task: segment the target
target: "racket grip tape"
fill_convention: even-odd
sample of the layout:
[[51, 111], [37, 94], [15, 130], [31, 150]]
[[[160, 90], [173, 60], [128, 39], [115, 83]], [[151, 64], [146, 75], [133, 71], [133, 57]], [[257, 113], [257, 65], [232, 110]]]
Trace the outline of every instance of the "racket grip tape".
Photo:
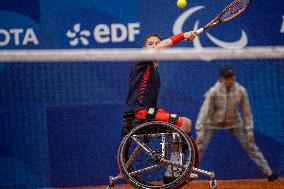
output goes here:
[[199, 36], [204, 30], [204, 28], [201, 28], [196, 31]]

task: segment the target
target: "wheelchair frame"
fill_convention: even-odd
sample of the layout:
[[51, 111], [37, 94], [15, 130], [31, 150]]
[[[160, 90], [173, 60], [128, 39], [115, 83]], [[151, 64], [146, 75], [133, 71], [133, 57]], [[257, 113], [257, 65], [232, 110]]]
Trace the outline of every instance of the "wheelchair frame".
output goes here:
[[[209, 185], [211, 189], [217, 189], [217, 183], [215, 177], [215, 173], [212, 171], [208, 171], [200, 169], [196, 167], [198, 163], [198, 153], [196, 150], [196, 145], [193, 139], [184, 132], [175, 126], [170, 123], [163, 122], [157, 121], [151, 121], [138, 125], [122, 139], [118, 151], [117, 160], [120, 172], [118, 176], [115, 177], [111, 176], [109, 178], [109, 184], [107, 189], [114, 189], [114, 182], [121, 180], [125, 180], [135, 187], [140, 188], [151, 189], [156, 188], [171, 189], [178, 188], [186, 184], [191, 181], [190, 174], [192, 173], [204, 175], [210, 178]], [[152, 185], [149, 183], [140, 178], [138, 181], [135, 179], [139, 178], [138, 174], [145, 173], [165, 166], [170, 166], [179, 169], [183, 170], [183, 173], [174, 181], [168, 184], [161, 186]], [[173, 162], [167, 159], [168, 155], [168, 144], [166, 138], [174, 134], [177, 133], [179, 143], [180, 145], [183, 137], [186, 143], [188, 148], [191, 152], [189, 162], [184, 165], [182, 164]], [[135, 159], [142, 150], [147, 154], [156, 165], [153, 165], [129, 172], [131, 165]], [[146, 143], [139, 138], [144, 137], [152, 138], [157, 137], [161, 138], [161, 148], [160, 153], [148, 147]], [[130, 140], [134, 142], [137, 145], [125, 162], [125, 156], [124, 152]], [[175, 131], [171, 133], [167, 133], [163, 132], [164, 127]], [[150, 127], [154, 128], [153, 126], [157, 126], [155, 128], [159, 130], [150, 134], [147, 130], [152, 131]], [[145, 133], [141, 132], [144, 129], [146, 129]], [[142, 184], [141, 185], [141, 180], [146, 183]], [[181, 157], [183, 152], [180, 152]], [[194, 159], [197, 155], [197, 160]], [[150, 185], [147, 186], [147, 182]]]

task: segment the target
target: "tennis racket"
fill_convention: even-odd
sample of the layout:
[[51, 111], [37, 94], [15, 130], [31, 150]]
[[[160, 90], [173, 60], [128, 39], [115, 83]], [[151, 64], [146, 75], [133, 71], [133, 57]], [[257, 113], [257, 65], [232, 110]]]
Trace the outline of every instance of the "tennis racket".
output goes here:
[[251, 5], [252, 1], [253, 0], [235, 0], [230, 4], [211, 21], [204, 26], [204, 27], [199, 29], [196, 31], [198, 35], [200, 34], [211, 27], [212, 27], [218, 24], [219, 23], [224, 23], [229, 21], [235, 18], [247, 10], [250, 5]]

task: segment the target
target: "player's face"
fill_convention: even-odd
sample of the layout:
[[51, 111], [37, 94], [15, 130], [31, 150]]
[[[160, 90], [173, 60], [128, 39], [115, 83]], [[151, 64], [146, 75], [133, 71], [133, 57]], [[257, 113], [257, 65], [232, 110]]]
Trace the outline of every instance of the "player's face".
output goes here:
[[157, 46], [161, 41], [158, 37], [152, 36], [153, 37], [149, 37], [146, 41], [144, 49], [145, 48], [156, 48]]
[[222, 77], [221, 79], [226, 88], [229, 89], [233, 87], [235, 80], [235, 76], [231, 76], [227, 77]]

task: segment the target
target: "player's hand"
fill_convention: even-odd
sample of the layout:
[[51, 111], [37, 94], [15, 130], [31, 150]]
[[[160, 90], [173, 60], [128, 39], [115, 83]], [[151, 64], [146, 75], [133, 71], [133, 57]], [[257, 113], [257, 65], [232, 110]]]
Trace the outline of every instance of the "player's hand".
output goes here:
[[187, 41], [192, 41], [193, 40], [198, 36], [197, 32], [193, 31], [189, 31], [191, 32], [185, 32], [184, 35], [185, 39], [189, 40]]

